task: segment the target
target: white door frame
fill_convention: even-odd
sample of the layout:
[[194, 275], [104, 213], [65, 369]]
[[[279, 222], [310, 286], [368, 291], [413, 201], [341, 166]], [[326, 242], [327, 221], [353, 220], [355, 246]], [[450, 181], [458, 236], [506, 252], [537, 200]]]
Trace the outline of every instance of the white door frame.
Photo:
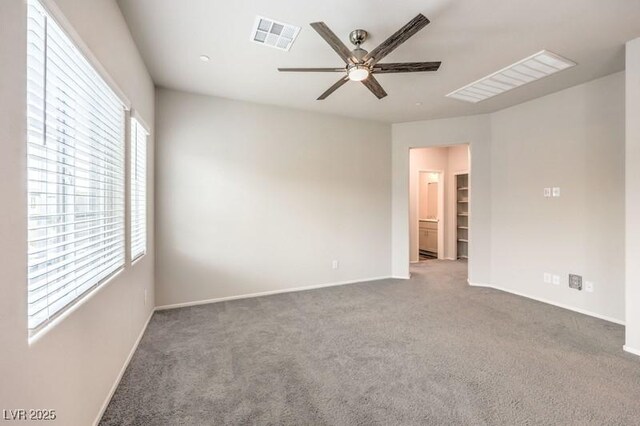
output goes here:
[[419, 213], [420, 207], [420, 177], [422, 173], [434, 173], [439, 175], [438, 186], [438, 203], [439, 203], [437, 216], [438, 224], [438, 233], [437, 237], [438, 241], [438, 248], [437, 259], [446, 259], [444, 251], [445, 246], [444, 243], [445, 216], [443, 213], [445, 210], [445, 181], [446, 177], [444, 171], [445, 170], [418, 169], [417, 173], [418, 181], [416, 187], [416, 214], [417, 237], [415, 243], [417, 248], [418, 262], [420, 258], [419, 245], [419, 239], [420, 217]]

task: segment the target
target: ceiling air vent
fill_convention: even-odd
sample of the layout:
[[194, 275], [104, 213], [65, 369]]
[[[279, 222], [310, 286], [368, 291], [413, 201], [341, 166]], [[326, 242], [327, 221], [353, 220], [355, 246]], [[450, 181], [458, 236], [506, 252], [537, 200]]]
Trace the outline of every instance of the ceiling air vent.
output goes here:
[[574, 62], [546, 50], [543, 50], [535, 54], [492, 74], [454, 91], [445, 96], [473, 103], [482, 101], [531, 82], [548, 76], [576, 65]]
[[300, 30], [300, 27], [276, 21], [272, 19], [259, 16], [257, 16], [252, 30], [251, 41], [260, 44], [286, 51], [290, 49]]

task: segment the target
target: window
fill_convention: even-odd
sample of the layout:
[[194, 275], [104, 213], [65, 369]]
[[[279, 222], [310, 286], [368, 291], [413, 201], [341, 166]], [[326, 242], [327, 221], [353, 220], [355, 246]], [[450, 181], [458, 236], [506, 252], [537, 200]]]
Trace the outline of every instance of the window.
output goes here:
[[146, 253], [146, 147], [148, 134], [139, 121], [134, 118], [131, 121], [131, 212], [131, 259], [134, 260]]
[[28, 4], [27, 89], [28, 261], [28, 326], [32, 334], [124, 266], [125, 247], [124, 220], [124, 105], [37, 0], [30, 0]]

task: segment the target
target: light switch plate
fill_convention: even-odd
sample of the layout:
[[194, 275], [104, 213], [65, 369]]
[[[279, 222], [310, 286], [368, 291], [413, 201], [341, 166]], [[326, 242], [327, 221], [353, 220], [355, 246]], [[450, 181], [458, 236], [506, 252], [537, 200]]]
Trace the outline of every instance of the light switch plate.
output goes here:
[[590, 293], [594, 292], [594, 286], [593, 282], [587, 281], [584, 284], [584, 288], [586, 292], [590, 292]]
[[549, 273], [544, 273], [543, 280], [544, 278], [544, 283], [551, 283], [552, 281], [552, 275]]
[[560, 197], [560, 192], [561, 194], [560, 187], [553, 187], [552, 192], [552, 196], [555, 197]]
[[552, 281], [554, 285], [559, 285], [560, 283], [560, 276], [556, 275], [553, 275]]
[[544, 197], [551, 197], [551, 188], [547, 187], [548, 188], [544, 188]]

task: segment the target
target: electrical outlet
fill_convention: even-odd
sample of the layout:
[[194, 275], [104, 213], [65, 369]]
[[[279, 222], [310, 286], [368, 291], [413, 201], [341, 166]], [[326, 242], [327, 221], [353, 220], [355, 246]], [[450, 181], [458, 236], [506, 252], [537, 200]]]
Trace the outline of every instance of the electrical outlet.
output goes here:
[[337, 260], [333, 260], [332, 263], [332, 269], [338, 269], [339, 267], [339, 261]]
[[560, 188], [558, 187], [553, 187], [552, 192], [552, 196], [555, 197], [560, 197]]
[[584, 285], [585, 291], [590, 293], [594, 292], [594, 286], [593, 282], [586, 281]]
[[574, 274], [569, 274], [569, 287], [578, 290], [582, 290], [582, 276], [581, 276]]
[[558, 275], [553, 275], [552, 279], [552, 283], [555, 285], [559, 285], [560, 283], [560, 276]]
[[544, 197], [547, 197], [545, 198], [551, 197], [552, 194], [551, 189], [552, 188], [546, 187], [548, 188], [544, 188]]
[[544, 278], [544, 283], [551, 283], [552, 281], [552, 275], [549, 273], [544, 273], [543, 280]]

